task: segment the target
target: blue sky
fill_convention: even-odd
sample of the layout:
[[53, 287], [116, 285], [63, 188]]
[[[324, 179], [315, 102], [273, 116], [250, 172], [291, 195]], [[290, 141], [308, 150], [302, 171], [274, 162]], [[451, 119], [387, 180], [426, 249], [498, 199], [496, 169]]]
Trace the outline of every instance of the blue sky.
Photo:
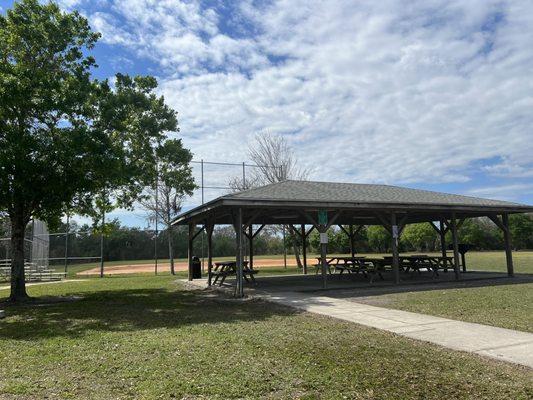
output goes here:
[[[94, 74], [103, 79], [119, 72], [156, 75], [160, 81], [160, 91], [179, 114], [182, 139], [198, 159], [236, 162], [247, 161], [246, 147], [256, 134], [265, 131], [286, 136], [301, 163], [311, 171], [310, 179], [339, 181], [394, 184], [533, 204], [533, 3], [528, 0], [506, 0], [340, 1], [231, 1], [225, 2], [162, 0], [63, 0], [58, 2], [67, 10], [78, 9], [103, 36], [94, 53], [100, 68]], [[239, 168], [223, 167], [206, 170], [206, 184], [223, 185], [240, 172]], [[126, 224], [145, 225], [141, 210], [117, 214]], [[199, 204], [198, 194], [187, 201], [187, 206]], [[223, 193], [207, 190], [207, 199]], [[12, 2], [0, 2], [4, 12]]]

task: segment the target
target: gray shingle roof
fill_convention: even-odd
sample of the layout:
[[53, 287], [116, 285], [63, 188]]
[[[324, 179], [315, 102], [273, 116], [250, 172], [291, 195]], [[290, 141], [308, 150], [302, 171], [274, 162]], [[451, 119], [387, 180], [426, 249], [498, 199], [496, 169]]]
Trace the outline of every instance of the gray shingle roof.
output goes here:
[[482, 206], [529, 207], [522, 204], [467, 196], [385, 185], [326, 182], [288, 180], [283, 182], [268, 185], [228, 195], [222, 197], [226, 199], [276, 201], [302, 201], [360, 203], [410, 204]]

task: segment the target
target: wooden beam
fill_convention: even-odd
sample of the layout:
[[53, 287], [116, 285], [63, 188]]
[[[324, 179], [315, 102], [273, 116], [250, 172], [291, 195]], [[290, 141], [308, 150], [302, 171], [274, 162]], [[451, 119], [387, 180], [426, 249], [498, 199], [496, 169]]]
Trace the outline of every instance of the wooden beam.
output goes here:
[[303, 266], [303, 271], [304, 275], [307, 275], [307, 236], [305, 228], [305, 224], [302, 224], [301, 227], [302, 246]]
[[508, 214], [502, 214], [502, 224], [504, 228], [503, 232], [504, 234], [505, 249], [506, 255], [506, 261], [508, 274], [509, 278], [514, 276], [514, 269], [512, 257], [512, 252], [511, 235], [509, 227], [509, 219]]
[[263, 229], [263, 228], [267, 225], [263, 224], [253, 233], [252, 237], [255, 238]]
[[342, 213], [342, 210], [338, 210], [328, 222], [326, 230], [327, 229], [329, 229], [335, 222]]
[[440, 236], [441, 230], [439, 228], [439, 226], [438, 228], [432, 220], [430, 223], [429, 221], [430, 226], [433, 227], [433, 228]]
[[316, 226], [318, 226], [318, 224], [316, 220], [306, 211], [304, 210], [305, 211], [300, 211], [300, 214], [309, 221], [311, 225]]
[[488, 218], [498, 227], [503, 231], [506, 229], [502, 221], [501, 221], [497, 215], [488, 215]]
[[406, 224], [406, 222], [408, 218], [408, 214], [406, 214], [399, 220], [398, 225], [399, 226], [403, 228]]
[[305, 234], [306, 237], [308, 237], [313, 230], [317, 228], [313, 225]]
[[453, 243], [454, 263], [454, 267], [455, 279], [458, 280], [460, 279], [459, 258], [458, 243], [457, 226], [455, 213], [452, 213], [451, 223], [452, 239]]
[[392, 234], [392, 228], [389, 222], [384, 216], [379, 213], [374, 213], [376, 216], [381, 222], [383, 226], [388, 232]]
[[450, 232], [451, 227], [450, 222], [446, 219], [444, 218], [440, 221], [444, 224], [440, 226], [444, 226], [443, 231], [445, 235], [449, 230]]
[[252, 214], [252, 215], [244, 224], [244, 229], [245, 229], [253, 224], [253, 221], [259, 217], [263, 212], [263, 210], [259, 210]]
[[353, 225], [350, 225], [349, 228], [350, 233], [349, 237], [350, 245], [350, 254], [353, 259], [355, 255], [355, 246], [354, 242], [355, 234], [353, 229]]
[[195, 226], [191, 223], [190, 225], [189, 223], [188, 236], [188, 280], [191, 281], [193, 280], [193, 272], [192, 268], [193, 254], [193, 250], [194, 232]]
[[243, 259], [244, 261], [243, 252], [243, 246], [242, 239], [243, 235], [242, 222], [242, 208], [239, 208], [236, 213], [235, 218], [236, 245], [237, 259], [236, 265], [237, 269], [236, 274], [236, 278], [235, 297], [244, 297], [243, 288]]
[[204, 231], [205, 227], [205, 225], [203, 225], [195, 234], [194, 232], [192, 239], [194, 240], [200, 233]]
[[[392, 258], [393, 256], [392, 265], [395, 285], [400, 283], [399, 260], [399, 254], [398, 245], [400, 232], [397, 228], [397, 221], [396, 214], [392, 212], [391, 217], [391, 225], [392, 247]], [[396, 233], [394, 228], [394, 227], [396, 227]]]
[[351, 238], [353, 229], [353, 227], [354, 226], [350, 225], [350, 232], [346, 230], [343, 226], [339, 224], [338, 227], [350, 238]]
[[442, 257], [447, 257], [446, 239], [445, 238], [446, 233], [444, 220], [441, 220], [440, 223], [440, 227], [439, 231], [441, 248], [441, 253]]
[[[326, 259], [327, 255], [327, 243], [323, 243], [321, 240], [320, 244], [321, 266], [323, 289], [327, 289], [327, 273], [328, 273], [327, 269], [328, 267]], [[321, 235], [323, 234], [327, 234], [328, 226], [326, 225], [318, 225], [317, 229]]]
[[208, 286], [211, 286], [212, 282], [212, 271], [213, 261], [212, 263], [213, 256], [212, 241], [212, 237], [214, 229], [214, 223], [212, 222], [207, 222], [205, 226], [206, 226], [207, 240], [207, 247], [208, 269]]
[[293, 233], [297, 235], [298, 237], [302, 238], [302, 234], [294, 227], [295, 226], [291, 224], [289, 225], [288, 225]]
[[253, 227], [254, 226], [250, 225], [248, 227], [249, 233], [248, 231], [249, 250], [249, 268], [252, 269], [253, 269], [253, 241], [254, 237], [253, 232]]

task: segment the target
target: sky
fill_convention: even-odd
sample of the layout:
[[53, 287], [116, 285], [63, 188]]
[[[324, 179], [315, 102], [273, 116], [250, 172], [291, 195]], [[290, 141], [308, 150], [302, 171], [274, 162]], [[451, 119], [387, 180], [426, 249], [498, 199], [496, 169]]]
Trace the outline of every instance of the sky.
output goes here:
[[[57, 2], [66, 10], [79, 10], [103, 36], [93, 52], [100, 67], [93, 72], [97, 78], [111, 78], [116, 72], [157, 76], [160, 93], [179, 114], [180, 136], [197, 160], [232, 162], [248, 161], [247, 147], [258, 133], [267, 132], [285, 137], [302, 166], [309, 169], [311, 180], [390, 184], [533, 204], [533, 2], [529, 0], [501, 0], [341, 1], [285, 0], [278, 1], [64, 0]], [[204, 185], [225, 187], [230, 178], [241, 174], [241, 167], [205, 166]], [[146, 226], [142, 210], [127, 213], [120, 210], [115, 213], [125, 224]], [[200, 204], [199, 192], [186, 201], [185, 208]], [[224, 193], [220, 190], [205, 190], [206, 201]], [[13, 2], [0, 1], [3, 13]], [[199, 177], [199, 167], [195, 164], [195, 175]]]

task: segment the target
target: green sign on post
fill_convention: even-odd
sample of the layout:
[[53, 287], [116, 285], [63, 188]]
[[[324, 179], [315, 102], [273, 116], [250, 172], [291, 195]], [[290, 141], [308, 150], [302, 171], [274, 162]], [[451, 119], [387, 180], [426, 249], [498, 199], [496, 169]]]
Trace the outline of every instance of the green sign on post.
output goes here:
[[327, 211], [323, 210], [319, 210], [318, 213], [318, 221], [319, 225], [327, 225], [328, 221], [328, 216]]

